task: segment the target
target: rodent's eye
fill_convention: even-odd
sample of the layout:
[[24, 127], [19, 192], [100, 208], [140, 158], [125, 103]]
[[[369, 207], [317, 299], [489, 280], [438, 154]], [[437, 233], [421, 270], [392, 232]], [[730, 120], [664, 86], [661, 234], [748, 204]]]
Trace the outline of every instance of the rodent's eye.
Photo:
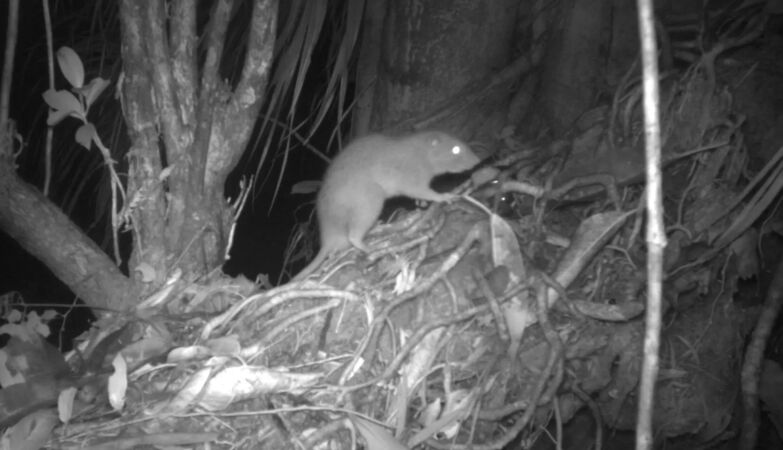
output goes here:
[[461, 147], [458, 145], [454, 145], [456, 146], [453, 146], [451, 151], [453, 155], [459, 155], [461, 151]]

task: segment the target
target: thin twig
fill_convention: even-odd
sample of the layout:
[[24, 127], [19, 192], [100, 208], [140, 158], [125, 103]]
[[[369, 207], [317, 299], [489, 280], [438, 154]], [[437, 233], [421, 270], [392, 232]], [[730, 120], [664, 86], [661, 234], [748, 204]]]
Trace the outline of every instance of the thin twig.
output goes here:
[[[49, 89], [54, 92], [54, 75], [53, 48], [52, 31], [50, 10], [48, 4], [49, 0], [42, 0], [47, 49], [47, 60], [49, 84]], [[44, 187], [43, 192], [44, 196], [48, 197], [51, 183], [52, 154], [53, 132], [53, 127], [47, 124], [47, 128], [45, 146], [45, 164]]]
[[655, 387], [659, 366], [659, 353], [660, 342], [663, 250], [666, 244], [666, 238], [662, 210], [660, 129], [659, 114], [659, 78], [653, 8], [651, 0], [637, 0], [637, 6], [643, 70], [643, 97], [646, 153], [646, 176], [647, 180], [646, 193], [647, 227], [646, 231], [648, 286], [644, 348], [644, 355], [639, 390], [636, 432], [636, 449], [641, 450], [651, 449], [653, 444], [652, 420], [653, 416]]
[[[8, 127], [10, 96], [10, 88], [12, 83], [15, 51], [17, 38], [19, 0], [11, 0], [8, 4], [7, 29], [6, 40], [2, 78], [0, 82], [0, 151], [7, 151], [9, 157], [13, 154], [12, 147], [12, 137]], [[3, 149], [6, 145], [8, 149]]]

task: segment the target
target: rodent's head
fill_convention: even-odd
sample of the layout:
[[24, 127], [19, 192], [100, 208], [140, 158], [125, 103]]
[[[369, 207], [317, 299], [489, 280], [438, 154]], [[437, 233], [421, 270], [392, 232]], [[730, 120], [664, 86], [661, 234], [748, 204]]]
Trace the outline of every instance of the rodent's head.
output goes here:
[[444, 132], [432, 131], [416, 134], [415, 136], [420, 145], [424, 145], [427, 148], [422, 149], [427, 155], [429, 161], [438, 173], [453, 173], [462, 172], [472, 168], [478, 164], [480, 160], [466, 144], [458, 139]]

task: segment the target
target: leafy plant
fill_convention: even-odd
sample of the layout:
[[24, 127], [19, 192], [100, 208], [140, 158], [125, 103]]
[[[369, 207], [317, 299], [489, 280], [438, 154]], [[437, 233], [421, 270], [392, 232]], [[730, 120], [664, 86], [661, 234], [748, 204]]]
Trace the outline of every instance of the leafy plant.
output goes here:
[[125, 204], [125, 192], [121, 181], [115, 170], [110, 150], [105, 146], [97, 133], [95, 125], [89, 121], [88, 116], [89, 108], [105, 89], [109, 85], [109, 81], [100, 77], [93, 78], [88, 84], [84, 85], [84, 67], [77, 53], [69, 47], [61, 47], [56, 53], [59, 68], [71, 86], [71, 90], [57, 90], [49, 89], [42, 94], [44, 101], [51, 107], [46, 124], [53, 127], [68, 117], [72, 117], [83, 122], [75, 134], [75, 141], [89, 151], [94, 143], [101, 153], [111, 176], [112, 210], [112, 222], [113, 240], [115, 261], [120, 265], [120, 256], [118, 244], [118, 230], [122, 222], [118, 213], [119, 204], [117, 195], [122, 196], [122, 204]]

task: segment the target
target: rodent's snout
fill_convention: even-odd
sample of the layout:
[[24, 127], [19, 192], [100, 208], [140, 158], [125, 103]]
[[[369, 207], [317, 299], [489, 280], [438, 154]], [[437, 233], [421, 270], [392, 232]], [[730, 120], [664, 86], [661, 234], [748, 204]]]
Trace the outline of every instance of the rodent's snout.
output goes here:
[[460, 157], [461, 164], [459, 166], [454, 172], [472, 172], [481, 166], [483, 162], [468, 146], [462, 147], [463, 153]]

